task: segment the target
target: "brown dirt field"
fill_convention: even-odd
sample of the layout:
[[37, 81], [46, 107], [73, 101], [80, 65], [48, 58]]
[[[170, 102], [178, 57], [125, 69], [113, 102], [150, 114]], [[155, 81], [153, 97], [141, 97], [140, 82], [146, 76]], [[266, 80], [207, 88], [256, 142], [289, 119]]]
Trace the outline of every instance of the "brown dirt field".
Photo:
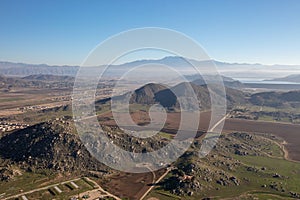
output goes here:
[[67, 91], [55, 89], [26, 89], [22, 88], [20, 89], [16, 89], [10, 92], [0, 92], [0, 106], [1, 110], [8, 109], [17, 108], [30, 105], [36, 105], [44, 103], [54, 103], [58, 101], [53, 101], [52, 98], [57, 97], [64, 96]]
[[[281, 138], [288, 143], [284, 146], [289, 153], [289, 158], [293, 160], [300, 161], [300, 125], [282, 123], [266, 122], [250, 120], [238, 119], [226, 119], [223, 130], [223, 132], [232, 132], [236, 131], [254, 133], [265, 133], [272, 134]], [[168, 113], [167, 118], [166, 124], [163, 130], [164, 131], [169, 133], [176, 134], [179, 126], [180, 118], [180, 113]], [[209, 121], [210, 123], [211, 113], [209, 112], [203, 112], [200, 116], [199, 128], [198, 129], [200, 134], [208, 129]], [[132, 113], [133, 120], [138, 123], [143, 123], [146, 118], [147, 113], [143, 112]], [[101, 123], [109, 125], [115, 125], [115, 123], [110, 112], [100, 116], [103, 120], [106, 116], [106, 121], [100, 122]], [[108, 118], [112, 118], [109, 121]]]
[[[180, 120], [181, 118], [181, 114], [179, 113], [168, 113], [167, 116], [166, 124], [165, 124], [164, 128], [171, 131], [174, 130], [174, 133], [176, 133], [179, 127]], [[208, 112], [202, 112], [200, 116], [200, 120], [199, 125], [198, 127], [199, 131], [207, 131], [211, 116], [211, 113], [207, 111]], [[149, 122], [149, 118], [147, 113], [142, 111], [137, 111], [139, 112], [132, 113], [131, 116], [134, 122], [138, 124], [144, 124]], [[107, 125], [116, 125], [111, 112], [106, 112], [106, 113], [99, 115], [98, 120], [99, 118], [100, 124]], [[194, 114], [187, 114], [187, 116], [192, 118]], [[184, 126], [188, 127], [192, 124], [192, 121], [190, 121], [191, 124], [187, 124]]]
[[[133, 200], [138, 199], [148, 190], [153, 182], [153, 175], [151, 172], [147, 173], [140, 173], [136, 174], [130, 173], [126, 173], [120, 172], [119, 174], [115, 174], [109, 177], [110, 181], [105, 183], [106, 184], [102, 184], [105, 189], [106, 190], [115, 195], [121, 198], [125, 198], [126, 197]], [[156, 178], [157, 180], [165, 171], [164, 169], [155, 172]]]
[[293, 160], [300, 161], [300, 125], [289, 124], [269, 122], [265, 122], [248, 120], [231, 119], [227, 119], [224, 126], [224, 131], [240, 131], [256, 133], [267, 133], [272, 134], [281, 138], [286, 141], [285, 147], [289, 153], [289, 158]]

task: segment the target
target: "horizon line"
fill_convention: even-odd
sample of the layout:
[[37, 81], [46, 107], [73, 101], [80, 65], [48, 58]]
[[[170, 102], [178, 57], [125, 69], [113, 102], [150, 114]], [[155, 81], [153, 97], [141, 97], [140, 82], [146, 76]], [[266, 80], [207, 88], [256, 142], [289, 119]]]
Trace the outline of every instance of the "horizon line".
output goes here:
[[[200, 62], [211, 61], [225, 64], [236, 65], [253, 65], [272, 66], [277, 66], [281, 65], [288, 66], [300, 66], [300, 64], [277, 64], [279, 63], [271, 64], [266, 64], [257, 62], [253, 63], [249, 62], [241, 62], [225, 61], [221, 61], [216, 59], [202, 60], [197, 60], [189, 58], [185, 58], [185, 59], [190, 60], [192, 60]], [[51, 67], [81, 67], [81, 65], [79, 64], [58, 64], [38, 63], [31, 63], [19, 61], [0, 60], [0, 63], [11, 63], [15, 64], [34, 65], [45, 65]], [[172, 57], [175, 58], [184, 58], [180, 56], [163, 56], [165, 57], [155, 58], [148, 58], [132, 60], [116, 64], [113, 65], [123, 65], [135, 62], [144, 61], [157, 61]], [[108, 64], [99, 64], [101, 65], [91, 66], [85, 66], [88, 67], [97, 67], [106, 65]]]

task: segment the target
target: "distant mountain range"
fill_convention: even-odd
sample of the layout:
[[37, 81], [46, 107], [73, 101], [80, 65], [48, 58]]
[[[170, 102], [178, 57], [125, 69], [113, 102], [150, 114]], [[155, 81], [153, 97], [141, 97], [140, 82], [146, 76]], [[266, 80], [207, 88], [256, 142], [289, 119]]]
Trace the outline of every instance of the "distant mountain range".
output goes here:
[[3, 89], [8, 91], [9, 89], [14, 87], [27, 88], [71, 88], [73, 85], [75, 78], [70, 76], [66, 76], [48, 75], [30, 75], [22, 78], [20, 77], [9, 77], [1, 75], [0, 76], [0, 89], [4, 90]]
[[300, 74], [296, 74], [294, 75], [290, 75], [285, 77], [272, 79], [268, 81], [278, 81], [289, 82], [300, 83]]
[[[198, 66], [202, 68], [216, 64], [218, 70], [222, 75], [227, 76], [233, 78], [261, 78], [265, 79], [278, 78], [283, 76], [287, 76], [291, 74], [300, 74], [300, 65], [264, 65], [258, 64], [236, 63], [229, 63], [210, 60], [198, 61], [190, 59], [184, 59], [181, 57], [171, 56], [160, 59], [154, 60], [139, 60], [122, 64], [116, 65], [112, 65], [112, 68], [105, 73], [112, 76], [122, 74], [130, 69], [132, 69], [138, 66], [156, 65], [157, 66], [164, 65], [171, 66], [176, 69], [187, 75], [192, 73], [190, 71], [195, 69], [192, 65]], [[40, 74], [58, 75], [65, 76], [76, 76], [77, 71], [78, 73], [79, 66], [51, 66], [44, 64], [28, 64], [20, 63], [4, 62], [0, 62], [0, 74], [11, 76], [24, 76]], [[98, 66], [96, 67], [90, 67], [89, 71], [93, 74], [100, 68], [105, 66]], [[154, 75], [159, 75], [156, 70], [152, 70]], [[202, 71], [201, 73], [206, 73], [206, 71]], [[210, 70], [209, 68], [206, 70]]]
[[74, 76], [80, 67], [76, 66], [51, 66], [44, 64], [28, 64], [20, 63], [4, 62], [0, 62], [0, 74], [2, 74], [8, 76], [18, 76], [22, 77], [31, 75], [42, 74], [59, 75], [63, 75]]

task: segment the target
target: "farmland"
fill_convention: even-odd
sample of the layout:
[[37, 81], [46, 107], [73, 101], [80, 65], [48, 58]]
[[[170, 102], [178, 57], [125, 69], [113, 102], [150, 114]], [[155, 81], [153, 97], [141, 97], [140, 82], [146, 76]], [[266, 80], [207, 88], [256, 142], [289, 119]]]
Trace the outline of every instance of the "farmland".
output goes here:
[[[300, 163], [287, 160], [284, 159], [283, 151], [277, 143], [270, 140], [259, 134], [251, 134], [238, 133], [234, 134], [227, 134], [220, 138], [217, 147], [205, 158], [200, 159], [194, 156], [190, 156], [180, 159], [176, 164], [180, 172], [179, 176], [175, 170], [161, 182], [163, 183], [157, 186], [148, 196], [149, 199], [154, 198], [163, 200], [174, 199], [201, 199], [205, 198], [220, 199], [253, 199], [257, 198], [262, 199], [268, 198], [277, 199], [290, 199], [294, 198], [298, 195], [300, 179], [299, 172]], [[245, 153], [241, 154], [237, 151], [233, 151], [228, 144], [233, 144], [242, 148]], [[183, 177], [190, 176], [195, 177], [192, 182], [186, 180], [181, 177], [181, 173], [185, 174]], [[175, 178], [179, 179], [184, 184], [176, 184]], [[171, 181], [175, 181], [171, 184], [172, 188], [176, 185], [175, 189], [169, 189]], [[193, 166], [193, 171], [189, 170], [188, 166]], [[196, 191], [195, 195], [190, 191]], [[194, 165], [188, 164], [193, 163]]]
[[[226, 119], [224, 124], [223, 133], [228, 133], [236, 131], [246, 132], [253, 133], [265, 133], [272, 134], [283, 139], [287, 143], [285, 146], [289, 153], [289, 158], [291, 159], [300, 161], [300, 149], [298, 148], [300, 145], [300, 139], [299, 135], [300, 125], [276, 122], [265, 122], [252, 120], [238, 119]], [[164, 132], [173, 133], [173, 134], [177, 133], [180, 121], [180, 113], [168, 113], [165, 127], [163, 128]], [[200, 116], [200, 120], [198, 128], [199, 132], [203, 132], [207, 131], [209, 123], [211, 116], [211, 112], [202, 112]], [[111, 112], [107, 112], [99, 116], [100, 122], [107, 125], [115, 125]], [[133, 120], [139, 123], [142, 123], [149, 120], [147, 113], [143, 112], [138, 112], [131, 114]]]

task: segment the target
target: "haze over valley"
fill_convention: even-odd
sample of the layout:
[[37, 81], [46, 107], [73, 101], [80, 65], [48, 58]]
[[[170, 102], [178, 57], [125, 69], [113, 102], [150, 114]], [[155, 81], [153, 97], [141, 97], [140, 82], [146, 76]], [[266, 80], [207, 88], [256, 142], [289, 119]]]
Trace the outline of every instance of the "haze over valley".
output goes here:
[[300, 199], [300, 39], [300, 1], [290, 0], [284, 1], [264, 0], [240, 1], [236, 0], [226, 1], [157, 1], [56, 1], [29, 1], [1, 0], [0, 5], [1, 35], [0, 40], [0, 200], [213, 200], [287, 200]]

